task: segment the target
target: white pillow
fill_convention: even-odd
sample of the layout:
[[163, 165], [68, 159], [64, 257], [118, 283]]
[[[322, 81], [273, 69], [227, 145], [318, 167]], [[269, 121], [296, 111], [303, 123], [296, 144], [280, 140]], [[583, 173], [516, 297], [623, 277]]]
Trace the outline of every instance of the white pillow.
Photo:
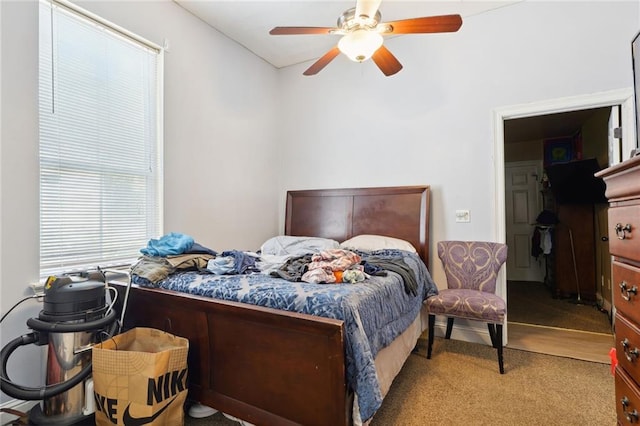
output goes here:
[[316, 253], [321, 251], [339, 248], [339, 243], [332, 239], [321, 238], [317, 237], [295, 236], [280, 235], [266, 240], [261, 247], [261, 253], [267, 255], [301, 255], [309, 253]]
[[415, 253], [417, 252], [415, 248], [412, 244], [405, 240], [379, 235], [370, 235], [365, 234], [356, 236], [341, 243], [340, 247], [344, 249], [351, 248], [366, 251], [370, 251], [384, 249], [397, 249]]

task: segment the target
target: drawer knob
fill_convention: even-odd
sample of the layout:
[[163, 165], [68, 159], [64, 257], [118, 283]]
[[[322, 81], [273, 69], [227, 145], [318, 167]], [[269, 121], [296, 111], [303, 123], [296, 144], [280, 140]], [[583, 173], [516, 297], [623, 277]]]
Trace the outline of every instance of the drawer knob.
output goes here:
[[619, 285], [622, 294], [622, 298], [627, 301], [631, 300], [632, 295], [637, 295], [638, 289], [635, 285], [630, 288], [628, 288], [628, 284], [624, 281], [622, 281]]
[[630, 236], [632, 229], [631, 224], [627, 224], [623, 226], [620, 222], [615, 225], [615, 231], [618, 239], [623, 240], [627, 238], [627, 232]]
[[627, 411], [627, 409], [630, 403], [629, 399], [625, 396], [621, 399], [621, 401], [623, 412], [628, 422], [633, 423], [635, 423], [638, 419], [638, 414], [637, 410], [633, 409], [632, 411]]
[[630, 343], [626, 337], [621, 343], [625, 356], [629, 362], [634, 362], [638, 357], [640, 353], [640, 352], [637, 347], [633, 349], [630, 349]]

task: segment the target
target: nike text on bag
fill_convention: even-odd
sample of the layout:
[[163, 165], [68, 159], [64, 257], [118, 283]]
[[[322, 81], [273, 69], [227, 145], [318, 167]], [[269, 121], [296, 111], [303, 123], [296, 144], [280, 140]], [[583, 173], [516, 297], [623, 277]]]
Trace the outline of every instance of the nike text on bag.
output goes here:
[[151, 425], [183, 425], [184, 421], [183, 407], [187, 394], [187, 370], [188, 340], [163, 331], [149, 328], [135, 328], [93, 347], [92, 354], [96, 425], [121, 425], [128, 426]]

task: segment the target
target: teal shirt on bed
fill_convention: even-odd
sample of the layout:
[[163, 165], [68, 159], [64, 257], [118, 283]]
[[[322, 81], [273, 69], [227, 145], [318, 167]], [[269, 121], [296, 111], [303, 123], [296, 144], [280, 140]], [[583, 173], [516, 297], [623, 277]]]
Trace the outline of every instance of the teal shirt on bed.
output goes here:
[[194, 240], [191, 236], [180, 233], [172, 232], [157, 239], [150, 239], [146, 248], [143, 248], [139, 251], [143, 254], [150, 256], [155, 256], [164, 257], [170, 255], [176, 255], [184, 253], [190, 249], [194, 245]]

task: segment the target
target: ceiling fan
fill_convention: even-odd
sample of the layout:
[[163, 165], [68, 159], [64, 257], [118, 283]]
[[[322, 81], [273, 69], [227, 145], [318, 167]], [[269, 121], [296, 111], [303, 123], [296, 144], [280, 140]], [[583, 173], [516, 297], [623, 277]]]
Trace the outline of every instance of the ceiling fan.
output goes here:
[[371, 58], [382, 72], [387, 76], [393, 75], [402, 69], [402, 65], [397, 59], [383, 44], [383, 35], [427, 33], [455, 32], [462, 26], [462, 19], [458, 14], [414, 18], [388, 22], [381, 22], [381, 14], [379, 10], [380, 0], [357, 0], [355, 7], [347, 10], [338, 18], [336, 27], [276, 27], [269, 31], [271, 35], [333, 34], [342, 36], [337, 45], [326, 53], [306, 70], [303, 74], [308, 76], [317, 74], [341, 52], [354, 61], [361, 62]]

